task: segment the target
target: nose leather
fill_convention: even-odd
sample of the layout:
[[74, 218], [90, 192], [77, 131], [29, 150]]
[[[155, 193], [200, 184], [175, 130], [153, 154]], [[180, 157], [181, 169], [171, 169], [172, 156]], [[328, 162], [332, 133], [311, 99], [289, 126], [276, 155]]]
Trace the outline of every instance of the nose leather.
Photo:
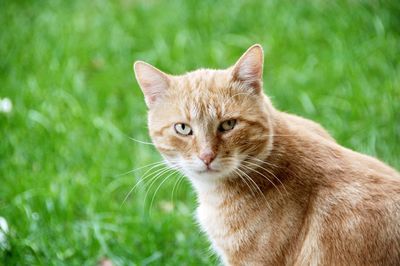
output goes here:
[[209, 150], [202, 152], [199, 156], [199, 157], [207, 166], [211, 164], [211, 162], [215, 159], [216, 155], [213, 151]]

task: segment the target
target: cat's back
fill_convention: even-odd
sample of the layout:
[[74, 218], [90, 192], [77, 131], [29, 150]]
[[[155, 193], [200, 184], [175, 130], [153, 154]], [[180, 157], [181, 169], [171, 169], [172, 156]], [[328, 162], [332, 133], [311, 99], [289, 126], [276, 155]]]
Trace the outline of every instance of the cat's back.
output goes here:
[[[303, 150], [299, 153], [305, 157], [301, 163], [304, 168], [310, 167], [302, 174], [314, 173], [314, 191], [307, 216], [301, 233], [303, 240], [300, 244], [296, 264], [302, 265], [308, 261], [313, 261], [317, 258], [316, 263], [324, 265], [345, 265], [352, 261], [351, 265], [400, 265], [400, 175], [397, 171], [375, 158], [345, 148], [326, 137], [319, 127], [313, 128], [313, 124], [307, 124], [303, 126], [293, 125], [293, 118], [286, 119], [287, 123], [292, 123], [288, 128], [288, 135], [296, 135], [292, 140], [295, 146]], [[297, 119], [297, 122], [304, 122]]]
[[[370, 173], [354, 178], [349, 177], [347, 181], [343, 180], [321, 188], [317, 191], [313, 203], [313, 213], [308, 217], [309, 221], [308, 225], [305, 229], [303, 248], [319, 247], [320, 260], [318, 264], [327, 265], [346, 265], [350, 262], [354, 265], [400, 265], [400, 183], [398, 178], [375, 173]], [[312, 254], [304, 257], [310, 259], [317, 254]]]
[[[371, 156], [365, 155], [342, 146], [330, 135], [326, 129], [319, 124], [311, 120], [295, 115], [283, 112], [279, 112], [278, 116], [280, 121], [284, 121], [284, 129], [280, 128], [276, 137], [291, 138], [294, 149], [301, 150], [302, 155], [309, 157], [310, 159], [314, 157], [319, 159], [315, 166], [320, 167], [337, 170], [338, 179], [343, 178], [348, 179], [347, 175], [351, 179], [359, 177], [370, 177], [377, 180], [391, 180], [396, 183], [400, 181], [400, 173], [395, 170], [391, 167], [377, 159]], [[332, 175], [336, 178], [336, 173], [329, 173]]]
[[[349, 261], [353, 265], [400, 265], [400, 174], [394, 169], [375, 158], [353, 151], [338, 144], [330, 136], [319, 124], [307, 119], [284, 113], [279, 113], [280, 122], [276, 134], [276, 145], [285, 146], [285, 158], [290, 168], [285, 173], [289, 175], [296, 173], [292, 179], [300, 177], [299, 184], [306, 180], [311, 192], [309, 204], [300, 235], [296, 254], [289, 264], [302, 265], [312, 262], [321, 265], [348, 265]], [[301, 184], [299, 189], [304, 188]]]

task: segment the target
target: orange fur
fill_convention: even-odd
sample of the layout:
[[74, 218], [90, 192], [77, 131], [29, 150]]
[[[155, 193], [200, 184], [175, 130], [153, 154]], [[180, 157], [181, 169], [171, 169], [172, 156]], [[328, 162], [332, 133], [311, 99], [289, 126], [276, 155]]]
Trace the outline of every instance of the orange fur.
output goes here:
[[[374, 158], [354, 152], [337, 144], [331, 136], [318, 124], [303, 118], [278, 111], [272, 105], [268, 97], [262, 94], [262, 76], [263, 54], [261, 46], [255, 45], [250, 48], [233, 67], [223, 70], [212, 70], [202, 69], [179, 76], [168, 75], [143, 62], [135, 63], [135, 74], [144, 93], [149, 107], [149, 130], [154, 143], [169, 164], [185, 173], [197, 191], [199, 203], [197, 217], [202, 229], [209, 237], [225, 265], [400, 265], [400, 175], [396, 171]], [[193, 134], [186, 136], [178, 135], [173, 128], [176, 123], [185, 123], [191, 127]], [[216, 156], [208, 169], [198, 157], [205, 150], [214, 152]], [[220, 123], [235, 118], [236, 124], [233, 129], [225, 132], [218, 131]]]

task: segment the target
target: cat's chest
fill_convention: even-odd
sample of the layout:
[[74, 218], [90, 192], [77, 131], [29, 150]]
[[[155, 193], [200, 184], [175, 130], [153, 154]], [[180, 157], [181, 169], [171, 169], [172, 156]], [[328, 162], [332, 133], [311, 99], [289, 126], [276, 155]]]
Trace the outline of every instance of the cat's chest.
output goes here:
[[222, 237], [228, 235], [228, 231], [227, 223], [234, 218], [228, 216], [222, 211], [218, 208], [211, 206], [207, 204], [200, 204], [197, 209], [197, 219], [201, 227], [206, 233], [212, 237]]
[[262, 241], [268, 237], [269, 233], [264, 227], [261, 234], [261, 229], [259, 225], [262, 218], [260, 212], [253, 210], [246, 201], [238, 201], [227, 204], [218, 204], [214, 202], [210, 204], [204, 202], [200, 204], [197, 210], [197, 219], [201, 227], [206, 233], [210, 239], [215, 250], [223, 256], [227, 255], [245, 250], [249, 246], [251, 242], [258, 241]]

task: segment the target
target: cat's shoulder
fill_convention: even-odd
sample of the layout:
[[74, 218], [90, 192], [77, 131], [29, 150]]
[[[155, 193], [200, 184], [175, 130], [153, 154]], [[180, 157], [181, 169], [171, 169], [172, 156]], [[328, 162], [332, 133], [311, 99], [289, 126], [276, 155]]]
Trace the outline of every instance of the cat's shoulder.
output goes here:
[[280, 116], [284, 119], [288, 126], [296, 131], [305, 131], [310, 133], [315, 134], [327, 140], [334, 141], [336, 140], [330, 135], [328, 131], [319, 124], [316, 122], [306, 118], [292, 114], [284, 112], [280, 112]]

